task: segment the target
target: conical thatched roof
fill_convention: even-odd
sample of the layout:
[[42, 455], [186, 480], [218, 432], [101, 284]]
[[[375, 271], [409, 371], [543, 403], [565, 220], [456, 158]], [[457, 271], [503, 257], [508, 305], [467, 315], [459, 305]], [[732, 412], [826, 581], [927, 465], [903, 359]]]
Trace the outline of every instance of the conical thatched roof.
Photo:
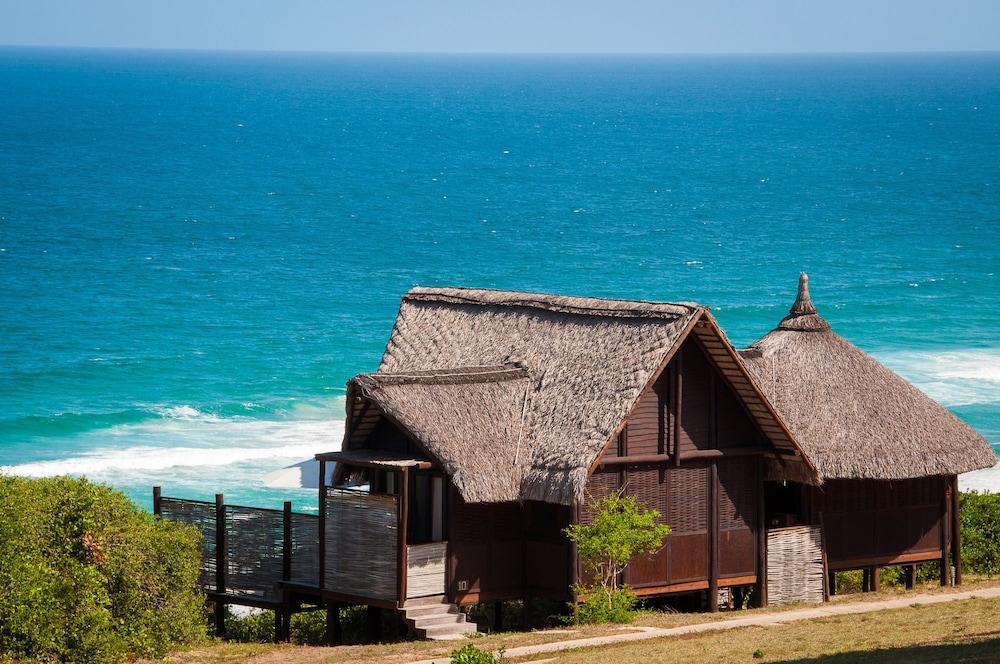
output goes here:
[[777, 328], [740, 353], [759, 386], [793, 432], [797, 443], [824, 479], [902, 479], [935, 475], [952, 475], [995, 465], [998, 457], [984, 439], [945, 408], [836, 333], [818, 313], [808, 292], [808, 276], [801, 274], [798, 295], [790, 311]]
[[616, 435], [643, 389], [662, 371], [680, 341], [696, 328], [718, 347], [726, 366], [720, 368], [745, 400], [752, 400], [754, 416], [789, 456], [798, 453], [785, 427], [758, 390], [706, 309], [696, 304], [612, 300], [460, 288], [413, 288], [404, 298], [378, 373], [357, 378], [356, 385], [443, 462], [466, 501], [536, 500], [570, 505], [583, 498], [590, 469], [607, 443]]
[[493, 367], [474, 367], [389, 374], [365, 374], [355, 377], [349, 384], [350, 396], [360, 395], [375, 402], [383, 412], [417, 439], [430, 454], [440, 460], [457, 485], [466, 487], [462, 497], [471, 502], [509, 501], [517, 498], [520, 488], [518, 483], [529, 455], [522, 448], [523, 419], [530, 390], [528, 375], [523, 369], [508, 365]]

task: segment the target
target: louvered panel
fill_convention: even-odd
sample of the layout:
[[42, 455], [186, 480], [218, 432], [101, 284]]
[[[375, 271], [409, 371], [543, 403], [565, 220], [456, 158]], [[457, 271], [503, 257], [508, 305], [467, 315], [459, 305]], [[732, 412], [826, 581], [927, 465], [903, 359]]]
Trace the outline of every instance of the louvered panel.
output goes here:
[[587, 499], [584, 503], [581, 509], [581, 522], [587, 524], [591, 523], [594, 515], [591, 504], [609, 495], [613, 492], [619, 490], [619, 474], [616, 469], [615, 471], [603, 471], [595, 472], [590, 478], [587, 485]]
[[719, 483], [719, 522], [720, 530], [746, 529], [755, 529], [758, 498], [756, 480], [756, 471], [752, 463], [742, 460], [725, 460], [718, 463]]
[[668, 523], [674, 532], [679, 534], [705, 532], [708, 526], [707, 509], [707, 488], [708, 472], [705, 464], [687, 465], [669, 469], [668, 492]]

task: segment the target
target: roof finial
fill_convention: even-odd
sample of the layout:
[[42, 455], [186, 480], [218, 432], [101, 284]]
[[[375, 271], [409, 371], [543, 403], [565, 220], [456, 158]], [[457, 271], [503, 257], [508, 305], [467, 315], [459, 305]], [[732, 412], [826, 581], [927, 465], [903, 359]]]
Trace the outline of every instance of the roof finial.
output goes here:
[[805, 272], [801, 272], [799, 278], [798, 290], [797, 297], [790, 311], [790, 314], [797, 315], [816, 314], [817, 310], [813, 304], [809, 292], [809, 281], [808, 276]]

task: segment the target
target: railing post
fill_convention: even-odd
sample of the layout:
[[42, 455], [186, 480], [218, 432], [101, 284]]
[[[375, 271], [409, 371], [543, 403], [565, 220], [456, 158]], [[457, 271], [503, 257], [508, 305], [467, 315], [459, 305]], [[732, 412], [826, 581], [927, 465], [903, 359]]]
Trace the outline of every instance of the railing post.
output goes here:
[[283, 540], [282, 563], [282, 581], [291, 581], [292, 552], [293, 548], [292, 533], [292, 505], [291, 501], [285, 501], [283, 505]]
[[319, 460], [318, 503], [319, 514], [318, 531], [319, 538], [318, 547], [319, 556], [318, 575], [317, 585], [320, 590], [324, 589], [325, 571], [325, 560], [326, 538], [325, 528], [326, 524], [326, 493], [325, 488], [326, 464], [326, 460]]
[[216, 514], [216, 592], [218, 596], [215, 605], [216, 634], [221, 637], [225, 635], [225, 625], [224, 620], [227, 607], [220, 597], [226, 593], [226, 568], [227, 564], [226, 545], [226, 528], [224, 494], [215, 494]]
[[153, 512], [155, 516], [161, 516], [161, 486], [153, 486]]

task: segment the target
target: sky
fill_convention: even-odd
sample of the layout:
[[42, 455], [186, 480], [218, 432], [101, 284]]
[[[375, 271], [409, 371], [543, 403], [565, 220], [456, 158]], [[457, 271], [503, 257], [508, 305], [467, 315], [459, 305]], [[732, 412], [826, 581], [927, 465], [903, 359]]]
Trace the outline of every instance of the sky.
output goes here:
[[0, 45], [12, 45], [287, 51], [460, 53], [734, 53], [1000, 51], [1000, 0], [602, 0], [244, 0], [0, 0]]

